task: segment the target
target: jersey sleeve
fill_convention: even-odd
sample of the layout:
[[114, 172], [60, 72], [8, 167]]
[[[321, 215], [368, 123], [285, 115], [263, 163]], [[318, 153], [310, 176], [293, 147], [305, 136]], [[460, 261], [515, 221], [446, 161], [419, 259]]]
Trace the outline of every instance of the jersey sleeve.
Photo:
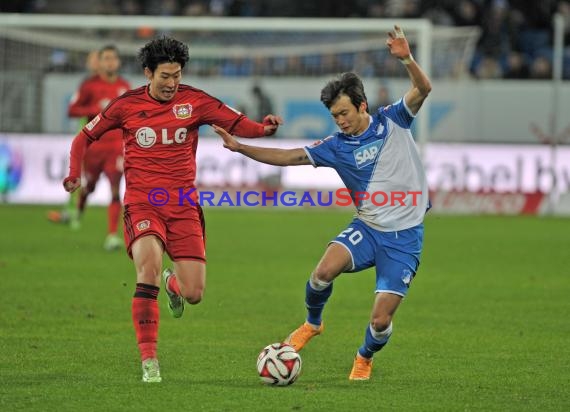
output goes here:
[[396, 102], [392, 104], [387, 106], [383, 106], [379, 108], [377, 114], [390, 118], [392, 120], [401, 127], [404, 128], [409, 129], [415, 117], [412, 114], [410, 110], [406, 105], [404, 97]]
[[243, 114], [225, 104], [221, 101], [211, 96], [207, 95], [201, 103], [203, 111], [202, 112], [201, 124], [206, 124], [210, 125], [215, 124], [225, 129], [230, 133], [234, 133], [234, 128], [241, 119], [246, 118]]
[[103, 136], [108, 130], [121, 128], [123, 115], [123, 99], [115, 99], [100, 113], [96, 116], [88, 123], [85, 126], [82, 130], [88, 137], [90, 141], [97, 140]]
[[304, 149], [311, 163], [315, 167], [334, 167], [336, 155], [335, 146], [335, 140], [333, 136], [329, 136], [321, 140], [319, 140], [308, 146], [305, 146]]

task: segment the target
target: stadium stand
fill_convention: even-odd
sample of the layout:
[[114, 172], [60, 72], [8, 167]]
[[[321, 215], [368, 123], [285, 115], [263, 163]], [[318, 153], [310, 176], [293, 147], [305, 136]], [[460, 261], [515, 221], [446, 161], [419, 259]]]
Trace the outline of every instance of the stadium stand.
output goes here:
[[[435, 25], [454, 26], [479, 26], [483, 31], [469, 71], [474, 78], [537, 79], [550, 78], [552, 69], [552, 16], [558, 11], [570, 24], [570, 0], [545, 0], [541, 1], [509, 0], [358, 0], [351, 2], [332, 0], [320, 0], [309, 2], [298, 0], [163, 0], [104, 0], [89, 2], [70, 2], [63, 0], [16, 0], [0, 4], [0, 12], [36, 13], [105, 14], [173, 16], [304, 17], [413, 18], [429, 18]], [[257, 70], [251, 62], [228, 62], [216, 69], [209, 66], [206, 70], [229, 76], [257, 74], [267, 74], [267, 64], [260, 63]], [[565, 51], [563, 78], [570, 79], [570, 48]], [[310, 57], [299, 64], [323, 67], [318, 60]], [[73, 64], [60, 64], [65, 70], [74, 69]], [[347, 56], [344, 63], [349, 66], [354, 56]], [[570, 30], [566, 29], [566, 45], [570, 37]], [[281, 62], [277, 66], [285, 68], [288, 62]], [[152, 34], [141, 30], [140, 36]]]

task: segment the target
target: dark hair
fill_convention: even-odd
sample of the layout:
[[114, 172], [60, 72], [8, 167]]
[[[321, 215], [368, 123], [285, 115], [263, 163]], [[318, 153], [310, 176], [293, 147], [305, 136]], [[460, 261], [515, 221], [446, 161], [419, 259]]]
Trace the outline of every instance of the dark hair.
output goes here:
[[154, 39], [141, 48], [137, 56], [143, 68], [149, 68], [153, 73], [159, 64], [164, 63], [179, 63], [182, 69], [189, 59], [188, 47], [183, 43], [173, 38], [165, 36]]
[[112, 51], [119, 55], [119, 53], [118, 49], [115, 45], [111, 44], [109, 44], [102, 47], [98, 50], [98, 56], [101, 57], [104, 52], [107, 51]]
[[347, 73], [342, 73], [334, 79], [328, 82], [322, 90], [321, 93], [321, 102], [329, 109], [341, 95], [347, 95], [350, 99], [353, 105], [358, 108], [362, 102], [367, 102], [362, 81], [358, 75], [352, 72], [345, 72]]

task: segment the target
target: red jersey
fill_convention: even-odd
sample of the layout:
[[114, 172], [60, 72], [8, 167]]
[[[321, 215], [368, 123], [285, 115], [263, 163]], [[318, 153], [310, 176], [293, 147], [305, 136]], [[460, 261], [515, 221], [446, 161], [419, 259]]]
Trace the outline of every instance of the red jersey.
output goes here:
[[[68, 113], [69, 117], [86, 117], [89, 122], [106, 107], [110, 102], [130, 89], [130, 84], [120, 76], [113, 82], [109, 82], [105, 80], [98, 75], [96, 75], [84, 80], [79, 89], [74, 95], [68, 108]], [[122, 140], [122, 132], [119, 130], [109, 131], [105, 136], [102, 136], [102, 142], [116, 142]]]
[[162, 102], [150, 97], [147, 85], [127, 92], [110, 103], [105, 110], [84, 127], [83, 132], [90, 141], [97, 140], [110, 129], [121, 128], [123, 132], [125, 155], [124, 169], [126, 184], [125, 203], [145, 201], [148, 190], [155, 188], [175, 190], [194, 187], [196, 172], [196, 156], [198, 141], [198, 128], [202, 125], [215, 124], [234, 134], [244, 137], [261, 137], [265, 134], [263, 124], [253, 122], [243, 115], [201, 90], [181, 84], [175, 96], [169, 101]]

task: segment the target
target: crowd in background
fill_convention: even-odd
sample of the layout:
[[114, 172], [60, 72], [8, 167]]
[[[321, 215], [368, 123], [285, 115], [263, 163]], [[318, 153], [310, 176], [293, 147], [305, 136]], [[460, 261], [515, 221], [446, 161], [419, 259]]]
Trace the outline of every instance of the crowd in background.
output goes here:
[[[564, 60], [564, 78], [570, 78], [570, 0], [370, 0], [219, 0], [104, 0], [89, 2], [71, 2], [64, 0], [14, 0], [0, 5], [1, 12], [54, 13], [118, 14], [127, 15], [280, 17], [337, 17], [378, 18], [429, 18], [434, 24], [448, 26], [479, 26], [482, 32], [474, 58], [468, 69], [474, 78], [545, 79], [552, 76], [553, 15], [558, 12], [564, 16], [566, 23], [565, 43], [568, 51]], [[229, 75], [239, 75], [239, 68], [230, 66], [225, 68]]]

